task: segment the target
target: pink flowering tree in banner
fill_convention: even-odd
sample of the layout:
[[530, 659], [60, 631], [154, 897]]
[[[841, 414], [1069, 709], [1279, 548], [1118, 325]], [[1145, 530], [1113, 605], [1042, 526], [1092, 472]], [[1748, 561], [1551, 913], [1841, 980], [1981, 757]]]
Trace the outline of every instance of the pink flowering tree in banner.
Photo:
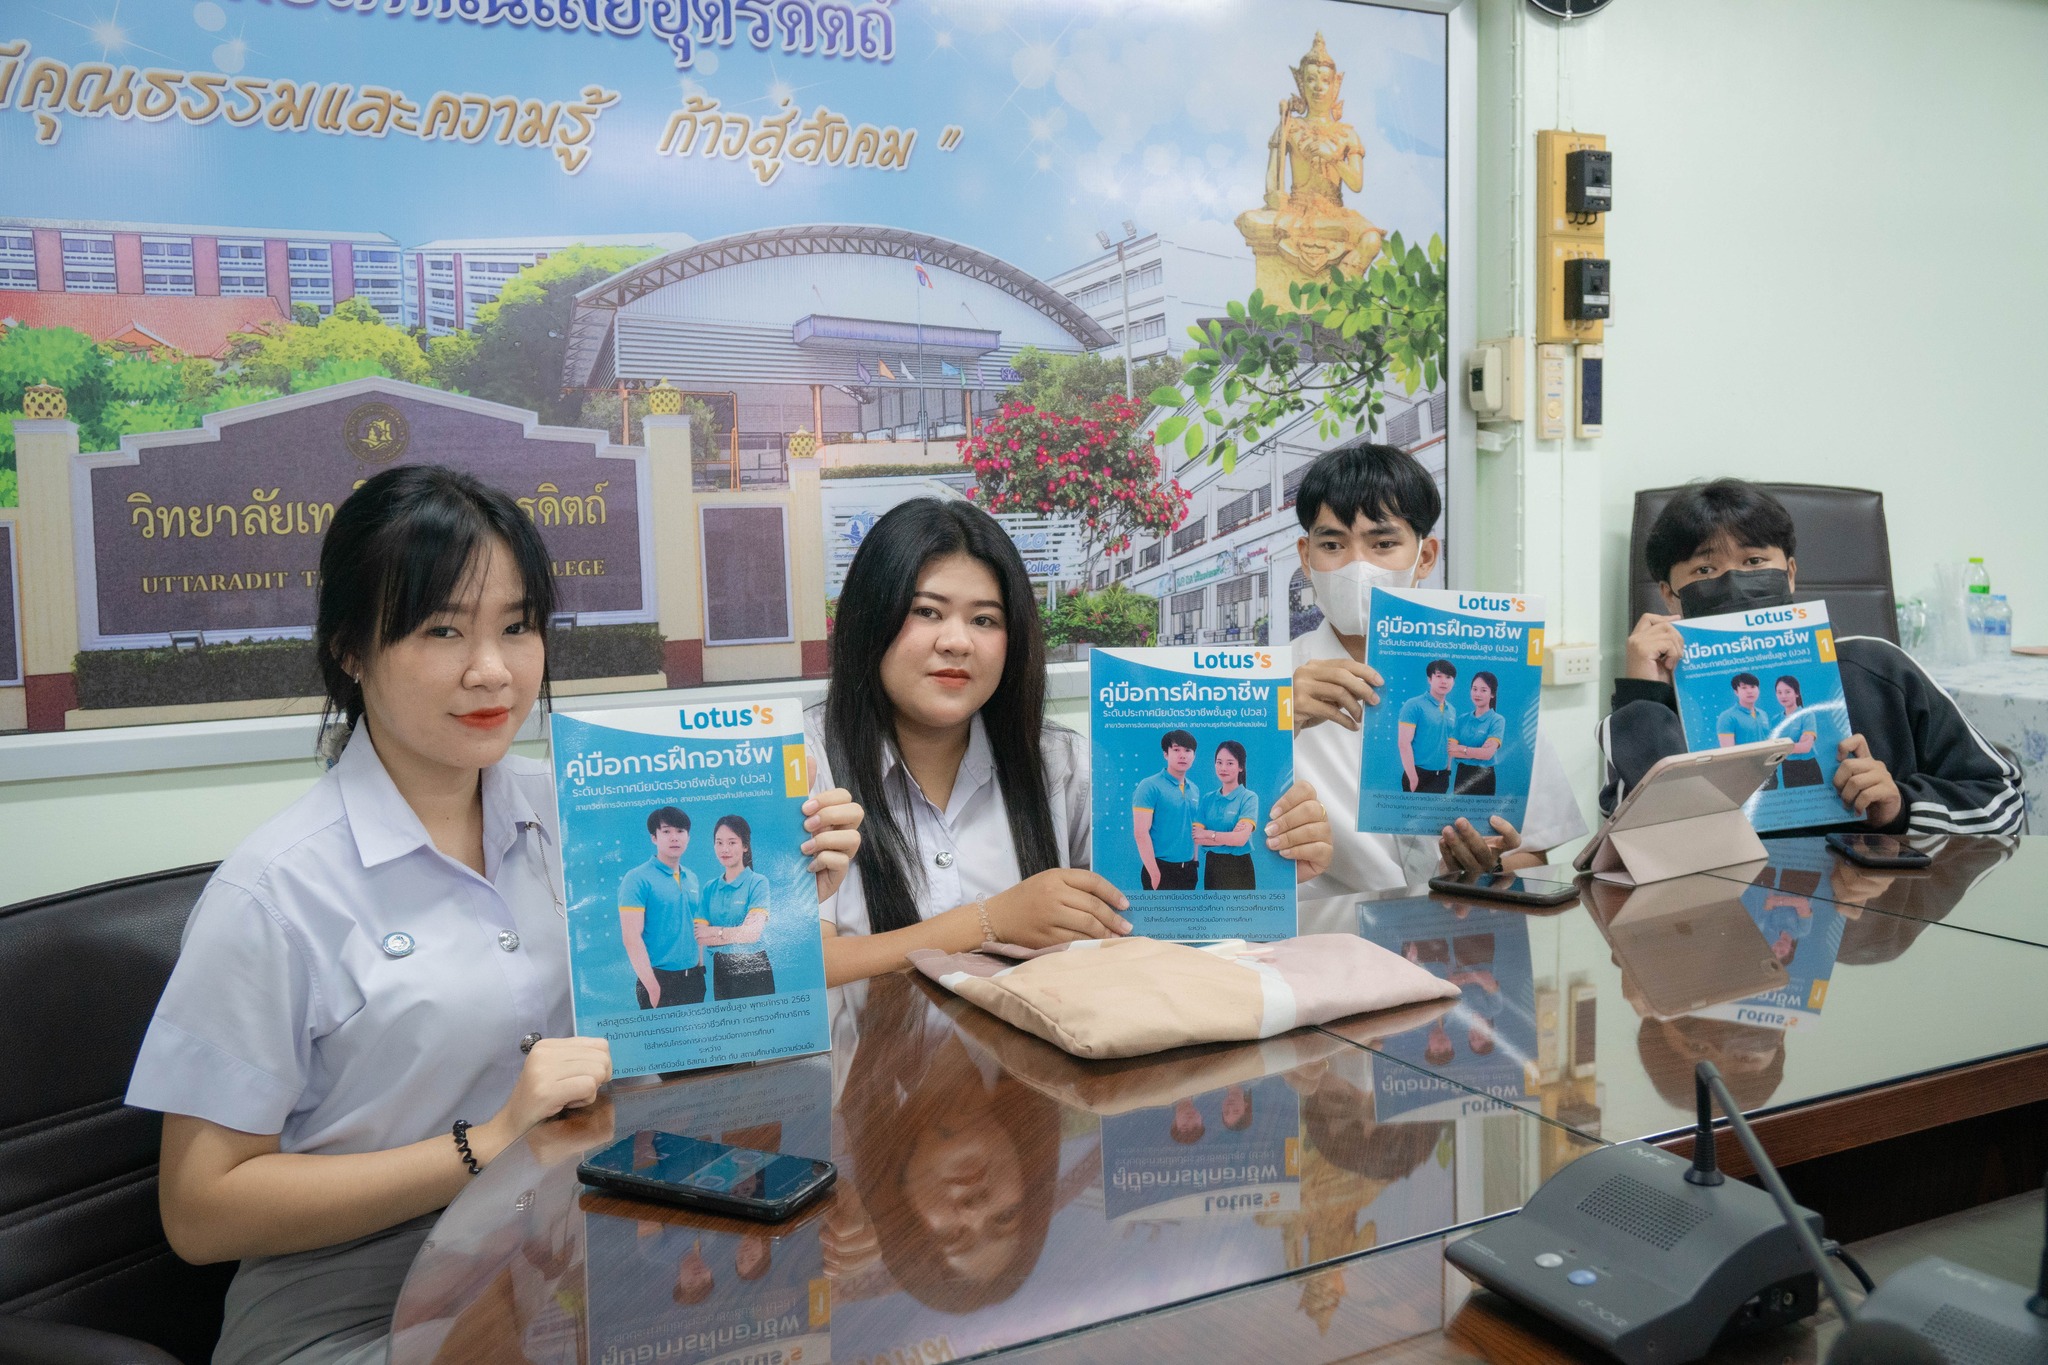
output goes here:
[[1092, 577], [1098, 556], [1113, 556], [1130, 547], [1134, 535], [1163, 536], [1181, 524], [1191, 494], [1175, 480], [1165, 477], [1150, 434], [1141, 429], [1142, 411], [1120, 394], [1112, 394], [1077, 415], [1065, 415], [1014, 401], [1005, 403], [962, 446], [962, 460], [975, 472], [977, 485], [969, 494], [990, 513], [1037, 514], [1071, 519], [1082, 526], [1084, 586]]

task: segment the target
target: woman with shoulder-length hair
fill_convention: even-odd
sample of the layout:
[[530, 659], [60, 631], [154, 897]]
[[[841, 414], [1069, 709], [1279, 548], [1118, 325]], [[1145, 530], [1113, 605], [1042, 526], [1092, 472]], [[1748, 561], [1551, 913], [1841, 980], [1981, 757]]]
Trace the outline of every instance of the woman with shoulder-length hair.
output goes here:
[[720, 1000], [774, 994], [774, 978], [766, 950], [749, 946], [760, 942], [770, 915], [770, 885], [766, 877], [754, 869], [750, 822], [738, 814], [727, 814], [716, 820], [712, 852], [722, 871], [703, 885], [701, 907], [695, 937], [711, 959], [712, 997]]
[[[811, 748], [830, 764], [820, 780], [842, 784], [865, 811], [862, 847], [834, 902], [824, 907], [827, 982], [834, 985], [902, 967], [915, 948], [967, 951], [989, 940], [1034, 947], [1128, 933], [1126, 897], [1092, 871], [1090, 772], [1086, 738], [1045, 718], [1045, 649], [1032, 582], [1015, 546], [993, 517], [966, 501], [915, 498], [886, 513], [862, 541], [838, 599], [828, 695], [805, 715]], [[1328, 862], [1330, 829], [1312, 790], [1300, 783], [1277, 803], [1266, 832], [1269, 846], [1295, 861], [1304, 880]]]
[[[126, 1102], [164, 1113], [159, 1201], [170, 1246], [188, 1262], [242, 1261], [228, 1294], [216, 1365], [363, 1365], [386, 1358], [392, 1312], [407, 1269], [437, 1214], [477, 1172], [544, 1118], [592, 1102], [611, 1073], [607, 1042], [572, 1035], [565, 911], [550, 852], [557, 836], [548, 768], [509, 753], [515, 734], [549, 689], [545, 626], [555, 599], [548, 553], [532, 523], [507, 495], [455, 470], [415, 464], [376, 474], [338, 508], [321, 548], [315, 648], [335, 725], [332, 766], [305, 795], [243, 842], [219, 867], [190, 915], [178, 961], [138, 1054]], [[838, 792], [810, 805], [821, 899], [833, 892], [857, 843], [858, 811]]]

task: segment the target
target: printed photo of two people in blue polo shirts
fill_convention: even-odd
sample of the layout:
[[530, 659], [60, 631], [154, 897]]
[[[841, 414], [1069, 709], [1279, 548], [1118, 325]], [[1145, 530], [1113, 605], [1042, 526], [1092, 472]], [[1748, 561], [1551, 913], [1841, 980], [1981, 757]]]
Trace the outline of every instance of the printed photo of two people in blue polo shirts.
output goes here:
[[675, 1071], [819, 1051], [827, 1046], [822, 955], [814, 878], [800, 849], [808, 781], [799, 709], [793, 701], [556, 713], [551, 721], [570, 933], [572, 989], [578, 1031], [610, 1039], [616, 1075]]
[[1159, 647], [1093, 650], [1090, 677], [1096, 700], [1091, 721], [1094, 869], [1130, 897], [1128, 916], [1138, 934], [1169, 940], [1278, 939], [1296, 933], [1294, 866], [1267, 847], [1265, 830], [1273, 805], [1293, 784], [1291, 676], [1272, 651]]
[[1451, 591], [1374, 589], [1366, 662], [1382, 675], [1381, 704], [1367, 711], [1361, 779], [1359, 830], [1411, 834], [1432, 834], [1462, 817], [1484, 832], [1495, 814], [1523, 824], [1539, 723], [1543, 623], [1537, 599]]
[[1825, 603], [1804, 603], [1679, 622], [1677, 626], [1687, 653], [1675, 671], [1674, 684], [1688, 749], [1697, 752], [1782, 737], [1795, 742], [1774, 780], [1752, 797], [1745, 807], [1755, 828], [1761, 832], [1854, 820], [1833, 785], [1839, 744], [1851, 734]]

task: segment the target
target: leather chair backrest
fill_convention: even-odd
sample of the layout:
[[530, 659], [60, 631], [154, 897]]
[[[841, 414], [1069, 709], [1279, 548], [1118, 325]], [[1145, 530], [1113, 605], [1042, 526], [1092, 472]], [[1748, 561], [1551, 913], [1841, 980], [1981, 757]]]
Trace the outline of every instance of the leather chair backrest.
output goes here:
[[[1825, 600], [1836, 636], [1869, 635], [1897, 643], [1897, 622], [1883, 494], [1874, 490], [1801, 484], [1761, 483], [1757, 485], [1780, 501], [1791, 516], [1796, 533], [1797, 601]], [[1668, 611], [1647, 566], [1645, 551], [1650, 527], [1683, 487], [1638, 490], [1635, 497], [1630, 549], [1631, 612], [1628, 627], [1643, 613]]]
[[8, 1073], [0, 1089], [0, 1313], [68, 1323], [140, 1338], [188, 1361], [206, 1361], [219, 1332], [223, 1298], [234, 1264], [195, 1268], [178, 1259], [165, 1242], [158, 1210], [157, 1176], [161, 1116], [122, 1104], [140, 1043], [178, 955], [184, 924], [214, 867], [205, 865], [118, 881], [0, 908], [0, 1054]]

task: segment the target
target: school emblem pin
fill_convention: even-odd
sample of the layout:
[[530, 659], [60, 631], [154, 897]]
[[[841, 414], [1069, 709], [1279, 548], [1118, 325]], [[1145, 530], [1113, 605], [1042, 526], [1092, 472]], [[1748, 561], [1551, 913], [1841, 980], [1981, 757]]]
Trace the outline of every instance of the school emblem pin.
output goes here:
[[403, 413], [386, 402], [367, 402], [350, 410], [345, 420], [344, 431], [345, 444], [353, 457], [365, 463], [378, 464], [388, 463], [404, 453], [410, 440], [409, 424]]

